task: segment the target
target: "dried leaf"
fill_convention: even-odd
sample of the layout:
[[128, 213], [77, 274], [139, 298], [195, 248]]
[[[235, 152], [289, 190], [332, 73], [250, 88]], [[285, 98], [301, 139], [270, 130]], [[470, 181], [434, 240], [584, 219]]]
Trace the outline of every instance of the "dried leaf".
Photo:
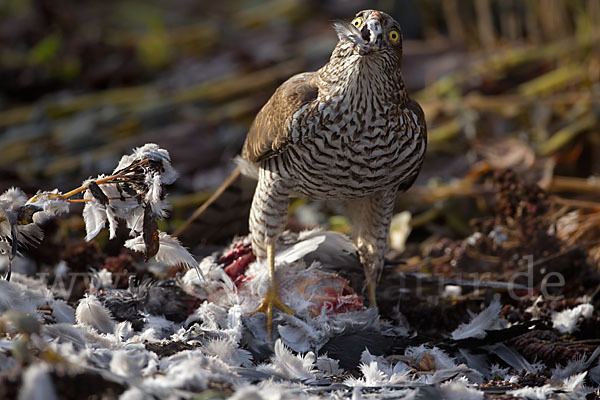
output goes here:
[[98, 200], [101, 204], [106, 205], [109, 203], [109, 199], [97, 183], [93, 181], [90, 181], [87, 186], [90, 191], [96, 200]]
[[145, 246], [145, 259], [146, 261], [154, 256], [158, 253], [160, 245], [159, 239], [158, 228], [158, 224], [155, 216], [150, 205], [146, 205], [144, 209], [143, 232], [143, 238]]

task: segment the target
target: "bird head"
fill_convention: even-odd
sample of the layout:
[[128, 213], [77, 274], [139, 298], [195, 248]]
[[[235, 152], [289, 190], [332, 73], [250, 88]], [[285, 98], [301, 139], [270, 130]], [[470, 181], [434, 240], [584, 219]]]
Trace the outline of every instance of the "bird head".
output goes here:
[[357, 13], [355, 17], [351, 22], [337, 21], [333, 24], [340, 41], [349, 42], [353, 45], [354, 52], [362, 56], [373, 54], [382, 51], [395, 51], [401, 54], [402, 48], [402, 37], [399, 24], [389, 15], [383, 12], [374, 10], [364, 10]]

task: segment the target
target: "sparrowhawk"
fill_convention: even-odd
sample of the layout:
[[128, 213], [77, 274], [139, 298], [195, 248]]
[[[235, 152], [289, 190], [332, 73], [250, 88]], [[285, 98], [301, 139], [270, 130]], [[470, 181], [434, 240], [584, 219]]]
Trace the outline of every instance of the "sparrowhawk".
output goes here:
[[401, 72], [402, 52], [402, 37], [399, 24], [389, 15], [381, 11], [365, 10], [356, 14], [351, 23], [339, 22], [334, 23], [339, 39], [328, 63], [318, 70], [295, 75], [282, 84], [258, 113], [250, 129], [243, 147], [241, 171], [258, 179], [251, 207], [249, 222], [253, 250], [258, 258], [267, 258], [271, 283], [266, 296], [258, 310], [267, 312], [267, 328], [271, 334], [273, 307], [292, 313], [281, 301], [277, 289], [274, 256], [276, 243], [286, 224], [290, 197], [303, 197], [311, 199], [339, 199], [344, 200], [364, 270], [370, 304], [375, 305], [375, 286], [378, 273], [383, 267], [391, 218], [397, 192], [405, 190], [413, 184], [422, 165], [427, 142], [425, 118], [421, 106], [407, 96]]

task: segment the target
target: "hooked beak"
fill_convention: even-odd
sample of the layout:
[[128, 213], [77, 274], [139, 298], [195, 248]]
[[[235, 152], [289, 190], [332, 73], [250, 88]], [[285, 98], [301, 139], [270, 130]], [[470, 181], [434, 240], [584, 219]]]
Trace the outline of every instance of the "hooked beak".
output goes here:
[[380, 13], [374, 10], [368, 18], [361, 31], [360, 30], [361, 37], [364, 42], [362, 46], [355, 46], [355, 51], [362, 55], [378, 50], [381, 48], [383, 37], [383, 30], [381, 25], [382, 17]]
[[349, 41], [353, 43], [355, 52], [361, 55], [365, 55], [378, 50], [381, 48], [383, 39], [382, 17], [380, 13], [374, 10], [368, 18], [361, 30], [358, 29], [350, 23], [338, 21], [334, 22], [334, 27], [340, 40]]

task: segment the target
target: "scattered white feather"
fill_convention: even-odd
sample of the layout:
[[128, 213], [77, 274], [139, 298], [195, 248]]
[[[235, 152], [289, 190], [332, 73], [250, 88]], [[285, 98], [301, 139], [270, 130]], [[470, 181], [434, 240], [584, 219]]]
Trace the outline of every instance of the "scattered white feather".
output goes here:
[[489, 306], [477, 315], [472, 317], [470, 322], [462, 324], [452, 332], [451, 337], [455, 340], [470, 338], [472, 337], [481, 339], [486, 336], [486, 330], [491, 330], [497, 327], [502, 307], [501, 303], [496, 299], [494, 299]]
[[441, 396], [440, 397], [447, 400], [480, 400], [484, 398], [484, 393], [472, 387], [470, 387], [465, 379], [458, 379], [451, 381], [447, 382], [440, 385]]
[[56, 189], [51, 191], [39, 192], [34, 196], [28, 200], [26, 204], [36, 206], [42, 209], [42, 211], [36, 212], [33, 217], [33, 222], [36, 224], [40, 224], [53, 217], [66, 214], [70, 211], [70, 203], [64, 199], [59, 198], [61, 193]]
[[110, 362], [110, 371], [117, 375], [129, 378], [137, 378], [142, 376], [142, 372], [148, 363], [146, 352], [133, 351], [121, 350], [117, 350], [112, 354], [112, 358]]
[[105, 205], [101, 204], [98, 200], [93, 197], [92, 193], [89, 190], [84, 193], [84, 199], [89, 200], [85, 205], [82, 213], [85, 225], [86, 233], [85, 241], [90, 241], [100, 233], [105, 226], [106, 222], [106, 216], [107, 214]]
[[313, 348], [312, 344], [323, 339], [323, 334], [308, 323], [299, 318], [289, 315], [291, 316], [283, 316], [287, 323], [277, 327], [281, 339], [288, 347], [297, 352], [304, 353], [309, 351]]
[[457, 364], [455, 359], [449, 356], [442, 350], [436, 347], [429, 348], [424, 345], [421, 345], [417, 347], [408, 347], [405, 351], [405, 356], [410, 357], [416, 360], [421, 360], [426, 353], [434, 357], [435, 363], [435, 367], [437, 370], [444, 369], [450, 369], [455, 368]]
[[247, 367], [252, 364], [252, 356], [247, 350], [241, 349], [234, 343], [230, 340], [226, 339], [213, 339], [204, 345], [203, 349], [205, 354], [211, 356], [218, 358], [227, 364], [234, 367], [241, 367], [239, 366]]
[[349, 378], [344, 383], [349, 386], [384, 386], [395, 385], [400, 383], [407, 382], [412, 371], [408, 366], [402, 363], [398, 363], [393, 366], [374, 360], [367, 363], [361, 363], [359, 368], [364, 377], [358, 379], [353, 377]]
[[444, 369], [436, 371], [432, 378], [430, 380], [431, 383], [438, 383], [445, 382], [452, 379], [456, 377], [464, 378], [467, 382], [475, 384], [480, 384], [484, 382], [483, 376], [480, 372], [468, 367], [464, 364], [461, 364], [456, 367], [449, 369]]
[[103, 268], [94, 275], [92, 282], [94, 288], [97, 289], [103, 288], [108, 289], [113, 288], [113, 281], [112, 272], [104, 268]]
[[590, 304], [581, 304], [573, 308], [561, 311], [552, 315], [553, 327], [558, 330], [562, 334], [566, 334], [574, 332], [577, 329], [579, 317], [590, 318], [594, 310], [594, 306]]
[[56, 343], [67, 343], [73, 345], [76, 350], [81, 350], [86, 347], [87, 343], [84, 333], [81, 328], [68, 323], [55, 323], [57, 324], [45, 325], [44, 326], [42, 331], [44, 336], [51, 339]]
[[130, 321], [124, 321], [116, 324], [114, 332], [115, 337], [121, 342], [125, 342], [135, 336], [135, 332]]
[[372, 362], [384, 361], [382, 360], [384, 359], [380, 356], [375, 356], [370, 353], [368, 349], [365, 349], [361, 354], [360, 362], [363, 364], [369, 364]]
[[328, 357], [326, 356], [320, 356], [317, 358], [316, 365], [317, 368], [322, 375], [327, 377], [338, 376], [340, 375], [345, 371], [339, 367], [339, 361]]
[[171, 389], [182, 389], [199, 392], [207, 389], [207, 385], [209, 381], [216, 382], [224, 382], [236, 386], [241, 386], [241, 382], [234, 369], [222, 361], [214, 357], [206, 357], [201, 350], [192, 350], [190, 351], [182, 351], [173, 356], [164, 358], [160, 360], [160, 370], [164, 373], [160, 375], [155, 375], [144, 380], [144, 387], [161, 390], [166, 393], [162, 397], [168, 397], [172, 395]]
[[364, 377], [358, 379], [353, 377], [347, 379], [345, 382], [348, 386], [381, 386], [392, 385], [407, 382], [412, 371], [407, 365], [401, 362], [392, 365], [380, 356], [372, 356], [368, 350], [364, 350], [361, 356], [361, 363], [359, 368]]
[[540, 371], [540, 367], [543, 367], [542, 363], [538, 364], [532, 364], [527, 361], [524, 357], [513, 348], [506, 346], [504, 343], [500, 342], [492, 345], [486, 346], [488, 351], [490, 351], [497, 355], [503, 361], [517, 371], [522, 371], [524, 370], [531, 373], [536, 373]]
[[511, 395], [517, 398], [521, 398], [531, 400], [545, 400], [549, 398], [555, 391], [553, 387], [549, 384], [539, 387], [527, 387], [506, 392], [507, 395]]
[[54, 295], [44, 282], [37, 279], [30, 278], [14, 272], [10, 281], [0, 280], [0, 315], [4, 312], [10, 310], [23, 313], [38, 315], [40, 320], [42, 319], [39, 309], [42, 307], [51, 309], [54, 322], [67, 322], [72, 321], [73, 309], [62, 300], [54, 298]]
[[6, 211], [15, 212], [22, 206], [27, 203], [27, 197], [23, 191], [19, 188], [15, 187], [11, 187], [4, 192], [0, 196], [0, 208]]
[[503, 368], [501, 367], [497, 364], [492, 364], [490, 368], [490, 379], [496, 379], [498, 378], [502, 380], [505, 380], [508, 375], [510, 368], [508, 367]]
[[315, 364], [316, 358], [313, 352], [309, 352], [304, 355], [295, 355], [289, 350], [285, 346], [282, 341], [278, 339], [275, 343], [274, 348], [274, 353], [269, 364], [263, 365], [258, 367], [259, 371], [269, 372], [288, 379], [301, 379], [310, 380], [315, 378]]
[[363, 379], [357, 381], [353, 380], [348, 380], [346, 383], [350, 386], [364, 385], [365, 386], [380, 386], [385, 384], [387, 380], [387, 377], [385, 373], [379, 369], [378, 363], [375, 361], [373, 361], [368, 364], [360, 364], [359, 369], [363, 375]]
[[2, 194], [0, 196], [0, 237], [11, 237], [12, 226], [16, 226], [18, 217], [18, 209], [25, 204], [27, 198], [23, 191], [19, 188], [11, 187]]
[[57, 399], [55, 388], [50, 375], [48, 366], [45, 364], [41, 364], [34, 364], [27, 368], [23, 375], [23, 383], [18, 395], [18, 400], [53, 400]]
[[175, 332], [176, 328], [175, 324], [171, 321], [167, 320], [164, 316], [148, 315], [144, 315], [145, 323], [143, 332], [137, 336], [137, 340], [140, 341], [156, 342], [167, 338]]
[[79, 302], [76, 311], [76, 320], [78, 324], [86, 325], [92, 327], [102, 333], [113, 333], [115, 326], [115, 322], [109, 310], [103, 306], [95, 296], [87, 293]]
[[118, 224], [117, 217], [117, 215], [113, 207], [113, 205], [109, 204], [109, 205], [105, 207], [106, 211], [106, 218], [108, 222], [109, 228], [109, 239], [113, 240], [116, 236], [116, 232]]
[[164, 205], [161, 199], [162, 190], [162, 186], [161, 175], [157, 173], [146, 176], [146, 182], [148, 186], [148, 191], [146, 196], [145, 201], [149, 203], [151, 207], [153, 214], [161, 219], [165, 215], [164, 210]]
[[574, 375], [579, 373], [587, 368], [586, 357], [576, 357], [568, 362], [565, 366], [559, 366], [553, 369], [551, 379], [556, 380], [563, 380]]
[[130, 230], [130, 236], [135, 236], [139, 234], [143, 231], [144, 209], [141, 207], [137, 207], [133, 209], [125, 216], [118, 215], [122, 218], [125, 219], [127, 226]]
[[75, 311], [65, 300], [57, 299], [52, 302], [51, 308], [53, 317], [57, 323], [66, 323], [75, 324], [76, 320], [75, 319]]
[[587, 375], [587, 371], [568, 377], [563, 380], [563, 387], [565, 391], [577, 393], [581, 391], [584, 387], [584, 380]]
[[[182, 264], [194, 268], [198, 268], [198, 263], [194, 258], [180, 243], [177, 239], [163, 232], [159, 232], [159, 249], [157, 253], [154, 257], [156, 261], [169, 265], [177, 265]], [[146, 249], [142, 236], [137, 236], [131, 239], [130, 239], [125, 242], [125, 247], [129, 248], [137, 252], [144, 253]]]

